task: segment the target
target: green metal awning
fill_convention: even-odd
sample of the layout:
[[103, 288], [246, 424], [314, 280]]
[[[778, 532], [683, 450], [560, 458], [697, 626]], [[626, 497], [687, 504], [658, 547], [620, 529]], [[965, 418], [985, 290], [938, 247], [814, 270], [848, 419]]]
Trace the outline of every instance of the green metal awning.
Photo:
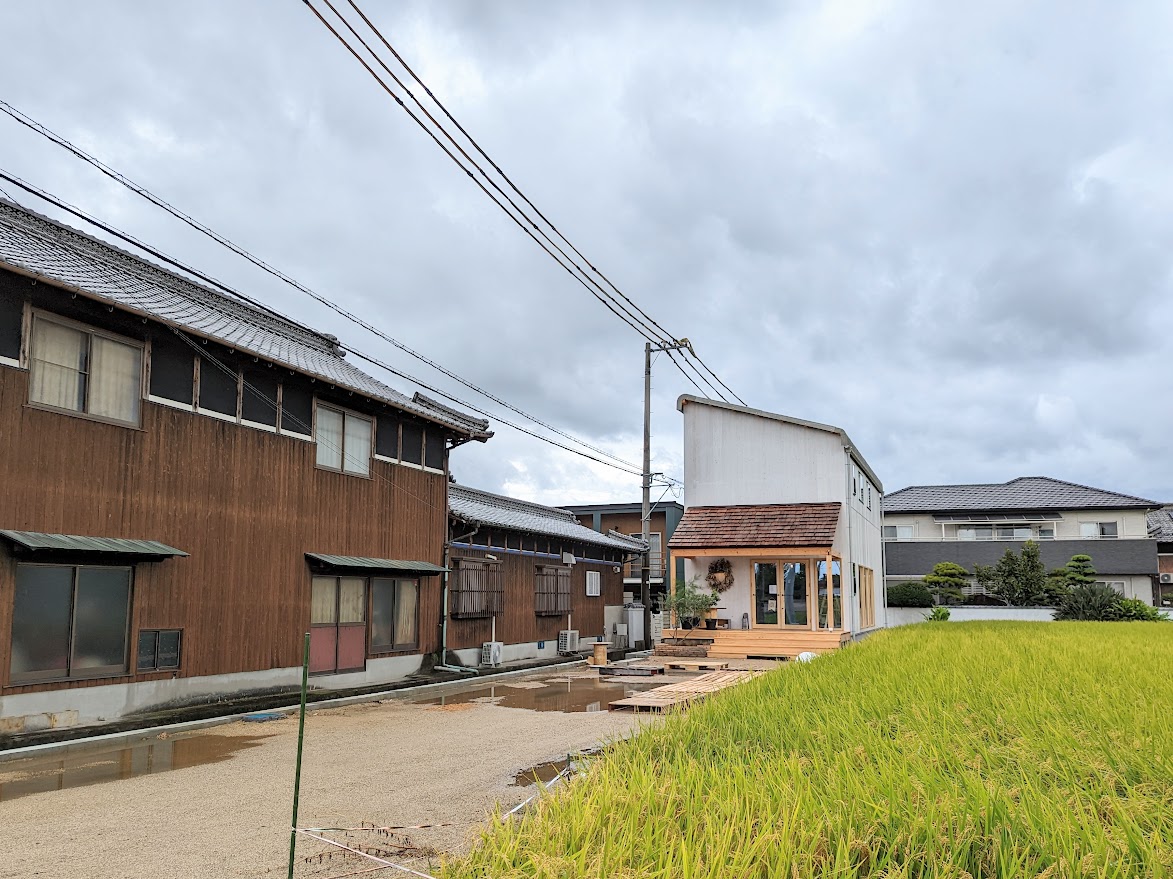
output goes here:
[[396, 560], [313, 553], [306, 553], [306, 557], [314, 567], [326, 572], [355, 572], [413, 574], [419, 576], [431, 576], [446, 573], [448, 569], [442, 566], [423, 561], [413, 560]]
[[48, 554], [70, 553], [93, 555], [110, 555], [147, 560], [158, 560], [175, 557], [187, 557], [186, 552], [156, 541], [118, 538], [109, 538], [4, 530], [0, 530], [0, 536], [8, 540], [20, 551], [35, 554], [43, 553]]

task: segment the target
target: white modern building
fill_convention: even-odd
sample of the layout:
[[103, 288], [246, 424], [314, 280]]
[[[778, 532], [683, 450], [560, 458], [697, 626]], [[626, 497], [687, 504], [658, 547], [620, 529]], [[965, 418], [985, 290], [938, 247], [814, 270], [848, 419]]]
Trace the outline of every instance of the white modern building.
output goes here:
[[685, 558], [685, 577], [721, 589], [715, 629], [704, 632], [712, 656], [793, 656], [800, 652], [833, 650], [857, 634], [885, 625], [881, 523], [882, 483], [843, 428], [692, 396], [682, 396], [677, 404], [684, 417], [685, 475], [685, 513], [669, 544], [674, 556]]

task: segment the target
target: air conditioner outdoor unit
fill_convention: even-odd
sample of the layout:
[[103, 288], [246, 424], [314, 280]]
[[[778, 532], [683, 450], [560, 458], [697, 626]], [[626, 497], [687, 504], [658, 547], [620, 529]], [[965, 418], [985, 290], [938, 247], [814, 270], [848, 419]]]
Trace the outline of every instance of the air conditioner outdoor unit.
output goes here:
[[562, 655], [576, 654], [579, 650], [579, 634], [578, 630], [563, 630], [559, 632], [558, 641], [558, 653]]
[[1173, 583], [1173, 573], [1161, 573], [1159, 576], [1160, 583], [1165, 584], [1169, 584]]
[[482, 666], [496, 667], [502, 664], [502, 660], [503, 642], [498, 641], [484, 642], [482, 646], [481, 663]]

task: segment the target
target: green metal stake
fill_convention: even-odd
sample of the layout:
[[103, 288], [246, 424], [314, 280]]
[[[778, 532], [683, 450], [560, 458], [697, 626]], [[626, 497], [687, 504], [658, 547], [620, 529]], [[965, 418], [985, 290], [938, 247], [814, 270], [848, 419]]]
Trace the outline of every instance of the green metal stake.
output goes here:
[[308, 680], [310, 644], [310, 633], [306, 632], [304, 638], [298, 739], [292, 814], [288, 871], [288, 879], [293, 879], [294, 873], [300, 782], [303, 751], [304, 733]]

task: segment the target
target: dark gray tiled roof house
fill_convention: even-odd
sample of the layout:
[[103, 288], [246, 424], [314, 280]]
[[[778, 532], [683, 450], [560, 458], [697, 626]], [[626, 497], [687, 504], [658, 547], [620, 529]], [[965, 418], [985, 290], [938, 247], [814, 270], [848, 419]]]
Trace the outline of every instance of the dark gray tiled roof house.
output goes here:
[[0, 259], [8, 268], [34, 278], [42, 278], [203, 337], [224, 344], [455, 429], [476, 440], [491, 437], [488, 422], [469, 416], [418, 393], [410, 398], [347, 362], [337, 339], [227, 295], [13, 203], [0, 196]]
[[1093, 509], [1150, 509], [1160, 505], [1155, 501], [1047, 477], [1034, 476], [1017, 478], [1004, 483], [912, 486], [885, 495], [883, 499], [884, 512], [957, 512], [972, 511], [995, 512]]
[[643, 541], [615, 532], [601, 533], [580, 524], [574, 514], [567, 510], [507, 497], [456, 484], [450, 484], [448, 499], [450, 514], [456, 520], [472, 525], [526, 532], [531, 534], [563, 538], [594, 546], [602, 546], [627, 552], [642, 552], [646, 547]]
[[999, 483], [911, 486], [885, 495], [882, 502], [887, 582], [925, 576], [938, 562], [953, 561], [972, 572], [975, 565], [995, 565], [1008, 549], [1017, 551], [1027, 539], [1038, 542], [1043, 563], [1050, 569], [1063, 566], [1074, 554], [1090, 555], [1099, 577], [1130, 597], [1152, 602], [1158, 570], [1156, 527], [1162, 525], [1158, 502], [1142, 497], [1043, 476], [1026, 476]]

